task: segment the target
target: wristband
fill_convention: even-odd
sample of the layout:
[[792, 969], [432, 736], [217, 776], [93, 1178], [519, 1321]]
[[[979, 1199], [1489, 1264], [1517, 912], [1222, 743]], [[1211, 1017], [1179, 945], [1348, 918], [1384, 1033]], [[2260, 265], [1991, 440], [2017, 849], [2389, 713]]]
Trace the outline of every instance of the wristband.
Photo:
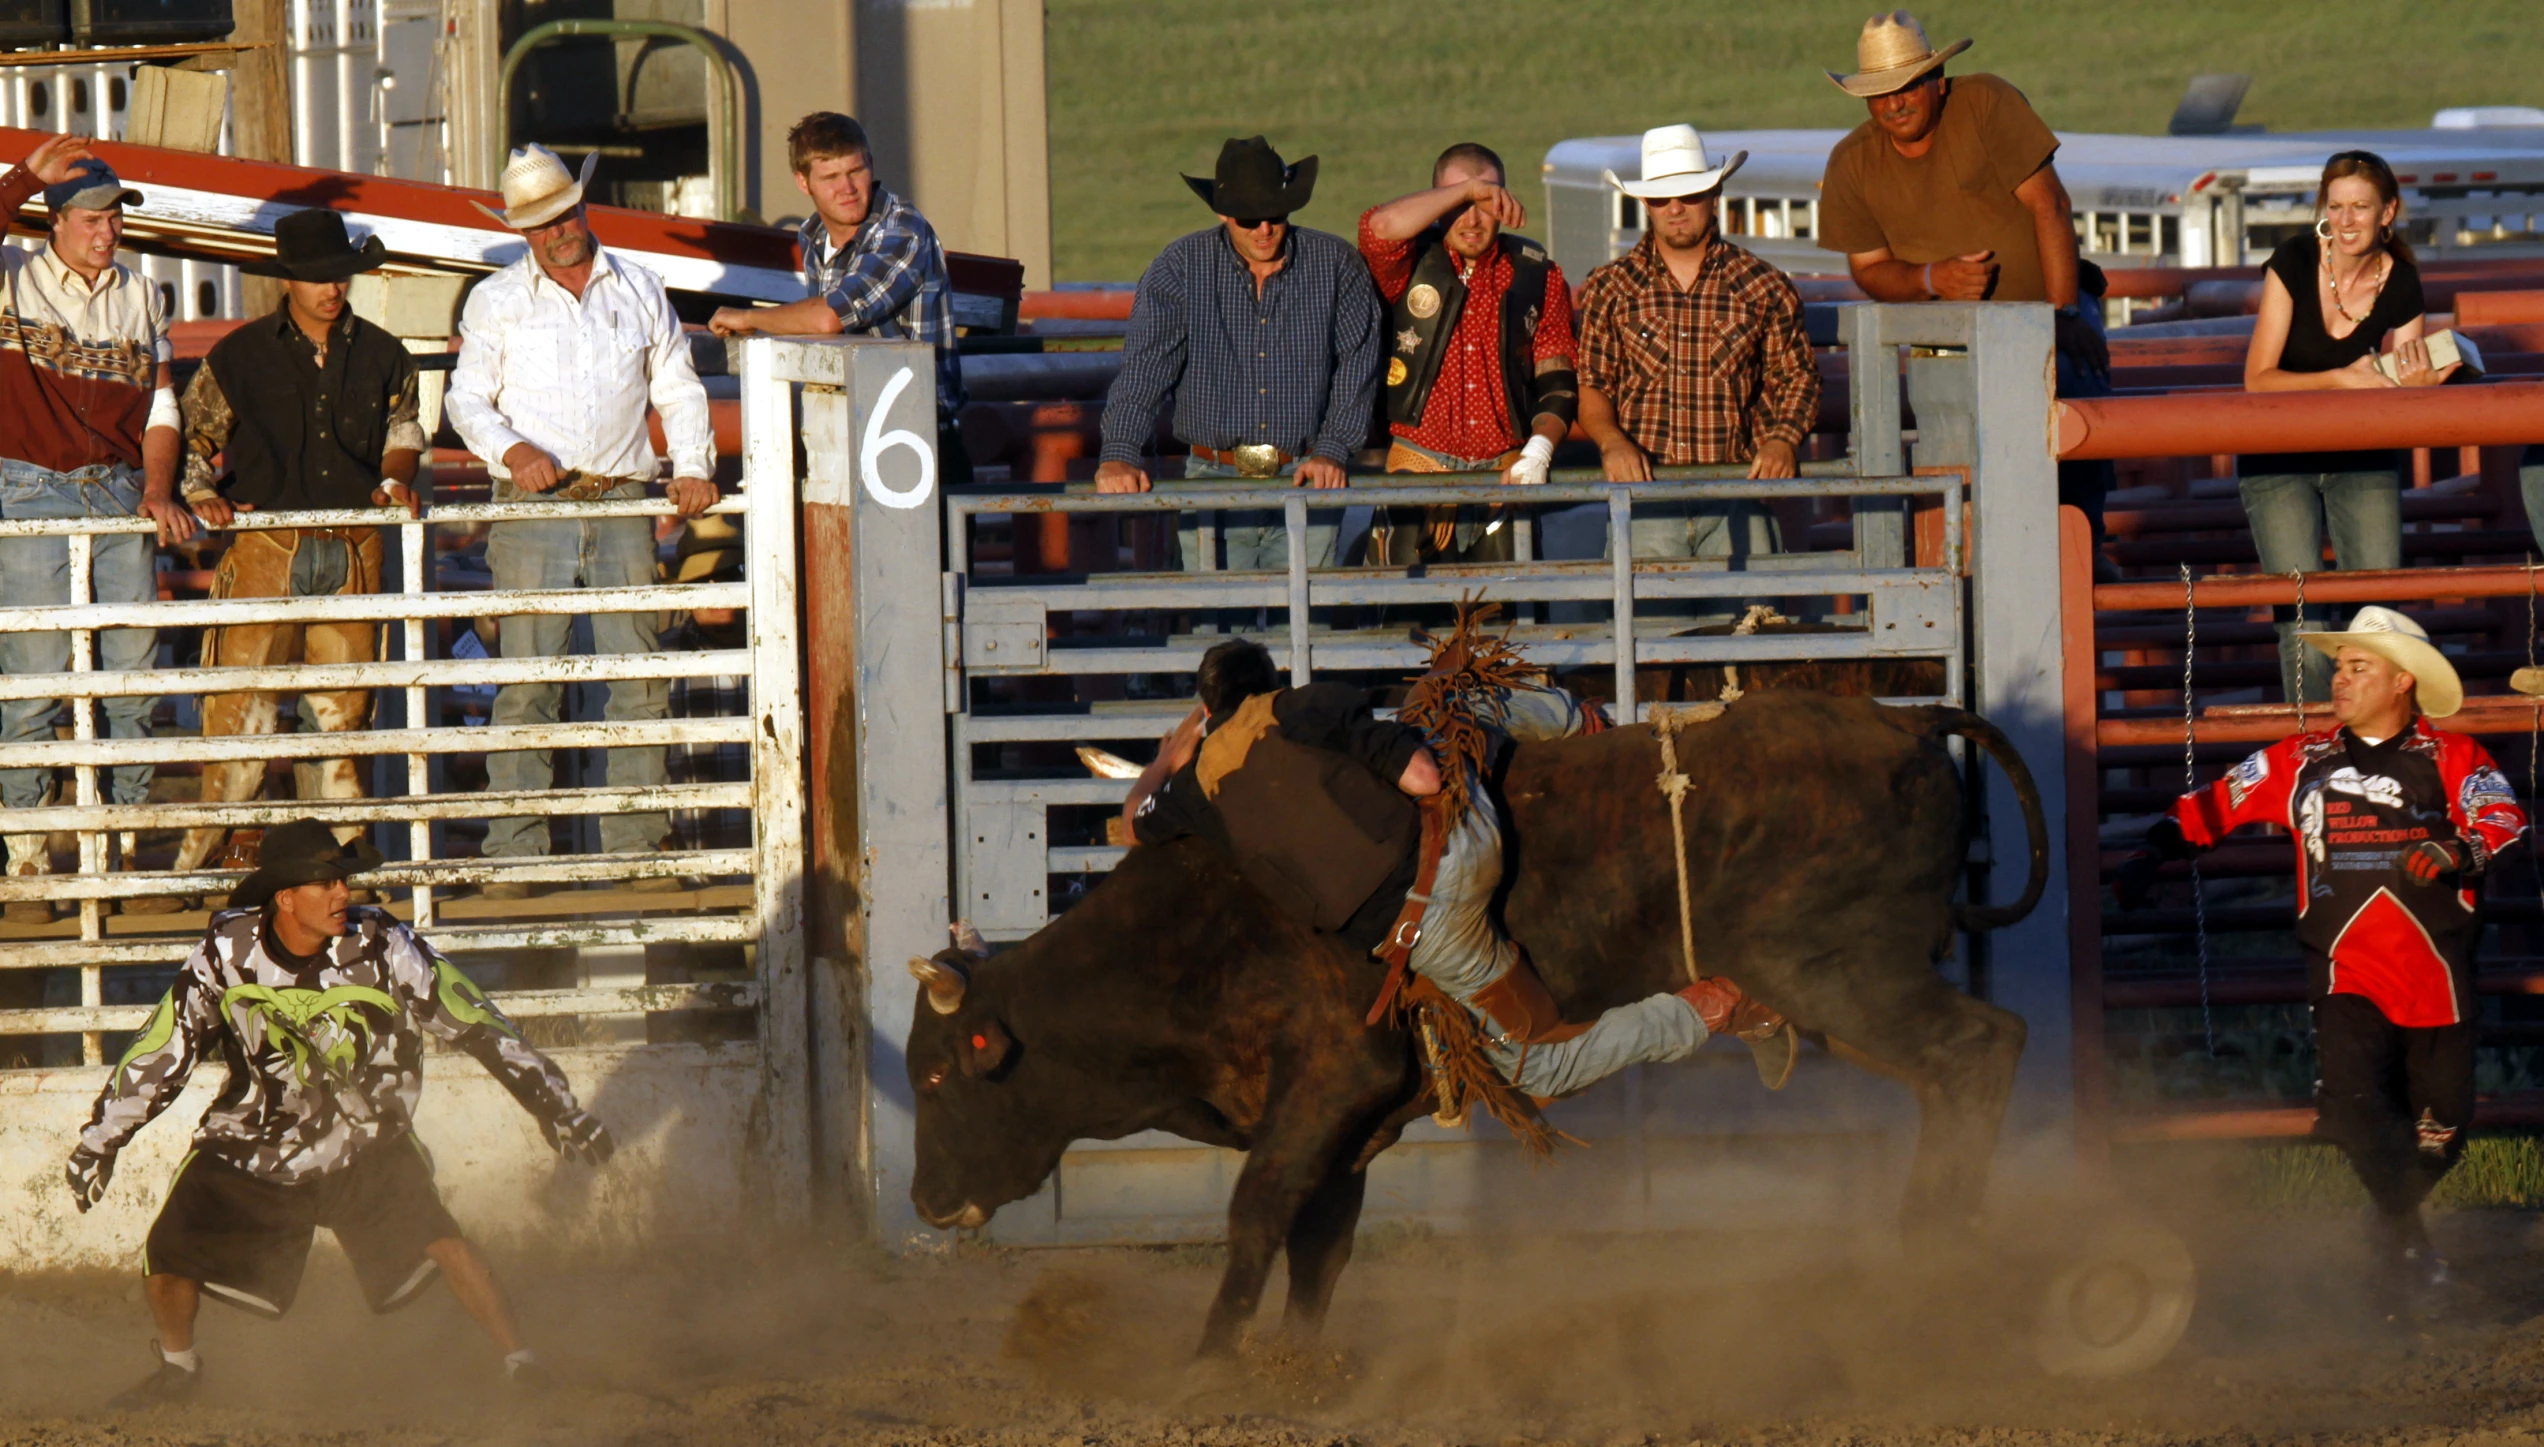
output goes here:
[[1535, 434], [1530, 437], [1522, 449], [1522, 459], [1545, 463], [1550, 463], [1554, 454], [1555, 442], [1541, 434]]

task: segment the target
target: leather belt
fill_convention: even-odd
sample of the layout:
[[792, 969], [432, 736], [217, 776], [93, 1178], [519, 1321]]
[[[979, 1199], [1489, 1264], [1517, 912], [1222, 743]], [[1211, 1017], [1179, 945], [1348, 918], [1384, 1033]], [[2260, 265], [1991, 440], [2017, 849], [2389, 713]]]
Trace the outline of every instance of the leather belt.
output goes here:
[[1216, 464], [1235, 468], [1241, 478], [1266, 479], [1277, 476], [1280, 468], [1297, 460], [1294, 455], [1269, 444], [1244, 444], [1226, 451], [1196, 444], [1190, 446], [1191, 455]]
[[1446, 805], [1438, 794], [1420, 800], [1421, 830], [1415, 879], [1400, 913], [1374, 954], [1390, 966], [1384, 985], [1365, 1022], [1374, 1027], [1383, 1018], [1402, 987], [1410, 956], [1421, 936], [1421, 923], [1428, 907], [1445, 850], [1447, 819]]
[[640, 478], [620, 478], [569, 470], [562, 474], [559, 484], [542, 495], [528, 495], [534, 499], [569, 501], [585, 501], [596, 500], [626, 484], [641, 486], [648, 480]]

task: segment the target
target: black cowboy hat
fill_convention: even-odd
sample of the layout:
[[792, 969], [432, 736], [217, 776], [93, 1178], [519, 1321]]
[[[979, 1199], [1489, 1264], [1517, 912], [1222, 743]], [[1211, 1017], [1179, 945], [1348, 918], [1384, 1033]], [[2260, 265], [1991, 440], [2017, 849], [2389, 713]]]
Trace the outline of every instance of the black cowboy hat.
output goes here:
[[231, 893], [227, 906], [236, 909], [262, 909], [281, 889], [347, 879], [378, 866], [384, 860], [381, 852], [359, 836], [351, 845], [339, 842], [332, 826], [315, 819], [303, 819], [268, 831], [261, 842], [258, 868]]
[[276, 257], [244, 264], [241, 269], [247, 274], [313, 282], [337, 281], [381, 266], [385, 258], [385, 245], [377, 235], [367, 238], [359, 249], [352, 245], [341, 214], [324, 208], [311, 208], [287, 214], [275, 224]]
[[1250, 138], [1225, 140], [1217, 161], [1214, 180], [1183, 175], [1187, 185], [1219, 215], [1250, 219], [1288, 216], [1308, 205], [1317, 174], [1318, 158], [1312, 155], [1288, 166], [1261, 135]]

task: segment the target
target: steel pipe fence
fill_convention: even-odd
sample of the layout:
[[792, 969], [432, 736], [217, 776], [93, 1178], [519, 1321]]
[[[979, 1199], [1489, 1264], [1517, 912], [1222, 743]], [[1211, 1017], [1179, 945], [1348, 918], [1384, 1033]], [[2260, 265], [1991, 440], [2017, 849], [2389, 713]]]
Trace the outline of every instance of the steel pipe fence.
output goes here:
[[[1609, 669], [1620, 723], [1638, 721], [1637, 666], [1895, 658], [1940, 659], [1945, 703], [1964, 699], [1966, 478], [1959, 470], [1928, 475], [1863, 475], [1843, 464], [1814, 464], [1795, 480], [1749, 480], [1738, 467], [1661, 468], [1651, 483], [1616, 484], [1571, 471], [1544, 485], [1516, 490], [1489, 473], [1361, 480], [1341, 490], [1307, 491], [1209, 482], [1161, 482], [1149, 493], [1027, 492], [996, 488], [946, 493], [942, 505], [948, 563], [944, 603], [957, 879], [962, 909], [990, 939], [1021, 938], [1048, 920], [1052, 877], [1109, 871], [1124, 850], [1104, 842], [1061, 843], [1052, 808], [1119, 805], [1129, 788], [1123, 780], [1002, 778], [978, 767], [975, 746], [1145, 741], [1163, 733], [1193, 705], [1189, 698], [1050, 709], [990, 696], [1031, 680], [1191, 674], [1210, 646], [1251, 636], [1285, 662], [1293, 686], [1324, 672], [1415, 672], [1428, 655], [1406, 627], [1353, 623], [1348, 612], [1388, 606], [1451, 605], [1478, 594], [1510, 607], [1512, 636], [1533, 662], [1556, 670]], [[1192, 517], [1201, 543], [1194, 572], [981, 576], [971, 562], [970, 523], [986, 516]], [[1631, 542], [1637, 511], [1690, 503], [1836, 501], [1855, 502], [1874, 523], [1874, 546], [1717, 559], [1636, 559]], [[1515, 532], [1512, 563], [1309, 568], [1304, 541], [1311, 517], [1351, 507], [1501, 504]], [[1229, 572], [1215, 566], [1220, 512], [1277, 510], [1288, 546], [1286, 571]], [[1768, 600], [1824, 632], [1694, 635], [1686, 604], [1710, 602], [1737, 619], [1745, 602]], [[1535, 517], [1586, 505], [1595, 509], [1605, 558], [1545, 560]], [[1880, 544], [1879, 528], [1910, 498], [1933, 502], [1940, 515], [1940, 554], [1924, 566]], [[1119, 625], [1133, 613], [1194, 615], [1194, 627], [1141, 637]], [[1063, 636], [1055, 620], [1115, 619], [1107, 637]], [[1257, 618], [1219, 633], [1201, 622], [1234, 611]], [[1541, 616], [1557, 604], [1605, 617], [1571, 622]]]
[[[98, 538], [154, 531], [147, 518], [0, 519], [0, 539], [64, 538], [71, 579], [67, 604], [0, 606], [0, 634], [68, 633], [67, 671], [0, 677], [0, 701], [60, 699], [69, 716], [67, 735], [0, 744], [0, 769], [67, 770], [69, 798], [0, 813], [0, 835], [73, 834], [78, 864], [70, 874], [0, 877], [0, 902], [51, 900], [77, 904], [76, 938], [0, 937], [0, 981], [22, 971], [76, 969], [79, 1003], [0, 1009], [0, 1036], [79, 1034], [85, 1063], [102, 1063], [105, 1034], [138, 1028], [148, 1007], [106, 1002], [106, 971], [173, 965], [195, 945], [194, 933], [137, 934], [124, 919], [110, 936], [108, 908], [119, 899], [224, 894], [246, 876], [244, 869], [142, 870], [135, 867], [141, 836], [201, 828], [265, 828], [312, 815], [340, 825], [389, 826], [394, 858], [360, 882], [400, 897], [417, 929], [444, 952], [640, 950], [648, 944], [739, 947], [756, 954], [752, 980], [667, 986], [596, 978], [586, 989], [497, 990], [506, 1009], [521, 1016], [764, 1010], [766, 971], [789, 966], [802, 949], [785, 896], [801, 866], [801, 834], [767, 826], [769, 790], [800, 795], [800, 759], [784, 747], [802, 705], [792, 666], [801, 635], [793, 602], [795, 493], [784, 476], [709, 509], [743, 521], [744, 580], [602, 588], [434, 592], [432, 530], [498, 523], [672, 516], [662, 499], [448, 505], [414, 519], [401, 508], [240, 513], [229, 532], [376, 527], [396, 560], [397, 589], [374, 594], [103, 603], [90, 576]], [[748, 617], [748, 645], [689, 652], [478, 659], [433, 657], [427, 626], [440, 620], [703, 610], [728, 609]], [[637, 853], [455, 858], [437, 850], [435, 829], [453, 821], [525, 816], [545, 820], [693, 810], [749, 811], [754, 824], [749, 847], [672, 847]], [[337, 732], [105, 738], [97, 708], [107, 699], [258, 692], [297, 695], [355, 689], [395, 703], [402, 720]], [[374, 662], [112, 670], [99, 667], [99, 633], [116, 628], [192, 628], [373, 622], [395, 655]], [[379, 798], [111, 803], [104, 772], [129, 765], [299, 762], [333, 758], [405, 760], [402, 793]], [[736, 678], [745, 681], [745, 711], [732, 716], [468, 726], [451, 706], [454, 688]], [[659, 785], [456, 791], [435, 776], [454, 757], [511, 751], [674, 746], [715, 746], [747, 760], [736, 777]], [[639, 913], [671, 902], [565, 893], [503, 908], [518, 917], [445, 924], [436, 891], [497, 882], [601, 886], [664, 878], [744, 880], [679, 903], [700, 913]]]

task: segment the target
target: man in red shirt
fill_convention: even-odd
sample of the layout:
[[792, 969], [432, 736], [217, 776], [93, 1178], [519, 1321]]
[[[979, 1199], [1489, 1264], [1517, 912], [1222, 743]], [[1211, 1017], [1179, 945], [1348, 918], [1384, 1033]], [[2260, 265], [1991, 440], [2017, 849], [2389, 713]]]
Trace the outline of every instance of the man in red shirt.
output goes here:
[[[1383, 393], [1390, 434], [1389, 473], [1500, 471], [1510, 484], [1544, 483], [1555, 447], [1568, 433], [1578, 409], [1570, 294], [1561, 270], [1537, 243], [1502, 230], [1525, 223], [1524, 209], [1505, 187], [1503, 162], [1490, 148], [1471, 142], [1450, 146], [1435, 162], [1432, 187], [1373, 208], [1361, 218], [1357, 242], [1390, 309]], [[1370, 560], [1400, 567], [1424, 562], [1505, 561], [1514, 555], [1501, 508], [1390, 507]]]
[[2430, 1245], [2418, 1212], [2421, 1201], [2461, 1155], [2473, 1108], [2479, 883], [2501, 851], [2524, 836], [2527, 823], [2511, 788], [2484, 747], [2465, 734], [2438, 731], [2429, 720], [2455, 714], [2464, 694], [2454, 670], [2416, 622], [2393, 610], [2367, 606], [2346, 632], [2299, 634], [2308, 645], [2334, 657], [2333, 730], [2297, 734], [2250, 756], [2213, 785], [2180, 798], [2148, 834], [2148, 849], [2123, 867], [2118, 884], [2124, 907], [2146, 899], [2160, 861], [2202, 853], [2245, 824], [2270, 823], [2286, 830], [2296, 847], [2299, 943], [2306, 952], [2318, 1055], [2317, 1132], [2342, 1147], [2375, 1206], [2371, 1243], [2393, 1304], [2430, 1304], [2447, 1282], [2447, 1265]]

